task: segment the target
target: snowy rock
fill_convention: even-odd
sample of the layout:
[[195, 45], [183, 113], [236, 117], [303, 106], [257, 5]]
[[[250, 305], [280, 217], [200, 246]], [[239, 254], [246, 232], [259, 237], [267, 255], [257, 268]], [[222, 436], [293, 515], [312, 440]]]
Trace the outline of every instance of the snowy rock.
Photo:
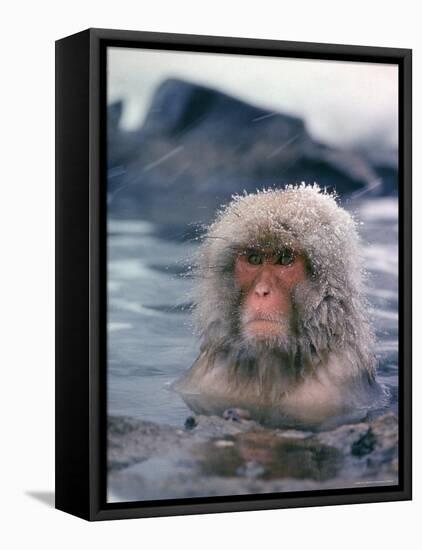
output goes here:
[[[344, 425], [329, 431], [316, 433], [291, 430], [267, 429], [250, 420], [231, 422], [219, 417], [196, 416], [196, 429], [189, 431], [178, 427], [163, 426], [126, 417], [110, 417], [108, 433], [108, 479], [109, 501], [148, 500], [238, 494], [294, 491], [363, 486], [394, 485], [398, 483], [398, 425], [396, 415], [388, 413], [368, 423]], [[363, 443], [370, 433], [370, 444]]]

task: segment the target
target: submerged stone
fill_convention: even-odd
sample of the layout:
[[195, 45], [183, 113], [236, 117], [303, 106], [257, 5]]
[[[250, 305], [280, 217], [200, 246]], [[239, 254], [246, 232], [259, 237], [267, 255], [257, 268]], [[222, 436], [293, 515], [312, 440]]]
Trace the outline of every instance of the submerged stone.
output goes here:
[[369, 428], [367, 432], [361, 436], [358, 440], [353, 443], [351, 447], [351, 452], [353, 456], [361, 457], [366, 455], [373, 451], [376, 443], [376, 438], [371, 428]]
[[300, 491], [362, 486], [379, 485], [380, 481], [386, 485], [398, 484], [398, 418], [391, 412], [369, 422], [343, 425], [334, 429], [315, 433], [303, 431], [265, 428], [255, 421], [228, 422], [220, 416], [200, 416], [195, 418], [197, 424], [193, 430], [182, 430], [176, 427], [165, 426], [126, 417], [109, 417], [108, 446], [108, 479], [109, 501], [152, 500], [157, 499]]

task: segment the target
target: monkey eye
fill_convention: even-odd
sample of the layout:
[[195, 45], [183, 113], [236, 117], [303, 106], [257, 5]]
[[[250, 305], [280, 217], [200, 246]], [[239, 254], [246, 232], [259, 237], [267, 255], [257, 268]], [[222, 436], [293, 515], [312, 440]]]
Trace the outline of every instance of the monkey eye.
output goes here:
[[262, 264], [262, 256], [256, 253], [252, 253], [247, 256], [247, 261], [252, 265], [258, 265]]
[[281, 252], [277, 259], [276, 263], [285, 266], [289, 265], [293, 262], [294, 258], [294, 254], [292, 249], [288, 248], [284, 248]]

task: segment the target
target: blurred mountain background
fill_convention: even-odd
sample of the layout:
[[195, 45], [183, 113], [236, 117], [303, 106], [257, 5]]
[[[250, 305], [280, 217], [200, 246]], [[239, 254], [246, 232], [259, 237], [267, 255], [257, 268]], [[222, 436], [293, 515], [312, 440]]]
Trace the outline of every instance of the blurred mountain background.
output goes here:
[[232, 194], [253, 191], [265, 187], [283, 187], [286, 183], [314, 182], [336, 192], [342, 197], [373, 197], [397, 194], [398, 184], [398, 150], [385, 147], [381, 138], [347, 147], [329, 145], [312, 137], [303, 118], [255, 105], [213, 88], [177, 78], [166, 78], [155, 90], [144, 118], [138, 128], [127, 129], [122, 123], [124, 103], [121, 99], [108, 105], [108, 212], [111, 217], [121, 219], [142, 219], [160, 224], [162, 235], [175, 238], [187, 238], [196, 232], [198, 225], [210, 223], [219, 205], [228, 203]]

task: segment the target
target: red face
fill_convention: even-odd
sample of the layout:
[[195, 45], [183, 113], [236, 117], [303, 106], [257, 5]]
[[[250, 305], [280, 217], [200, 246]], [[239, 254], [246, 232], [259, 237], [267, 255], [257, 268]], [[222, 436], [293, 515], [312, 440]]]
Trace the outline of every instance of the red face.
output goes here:
[[292, 306], [292, 292], [298, 284], [306, 279], [307, 270], [305, 257], [289, 248], [285, 247], [277, 251], [270, 249], [251, 249], [241, 253], [236, 257], [234, 273], [235, 282], [242, 295], [242, 326], [245, 334], [258, 340], [273, 339], [285, 335], [288, 329]]

